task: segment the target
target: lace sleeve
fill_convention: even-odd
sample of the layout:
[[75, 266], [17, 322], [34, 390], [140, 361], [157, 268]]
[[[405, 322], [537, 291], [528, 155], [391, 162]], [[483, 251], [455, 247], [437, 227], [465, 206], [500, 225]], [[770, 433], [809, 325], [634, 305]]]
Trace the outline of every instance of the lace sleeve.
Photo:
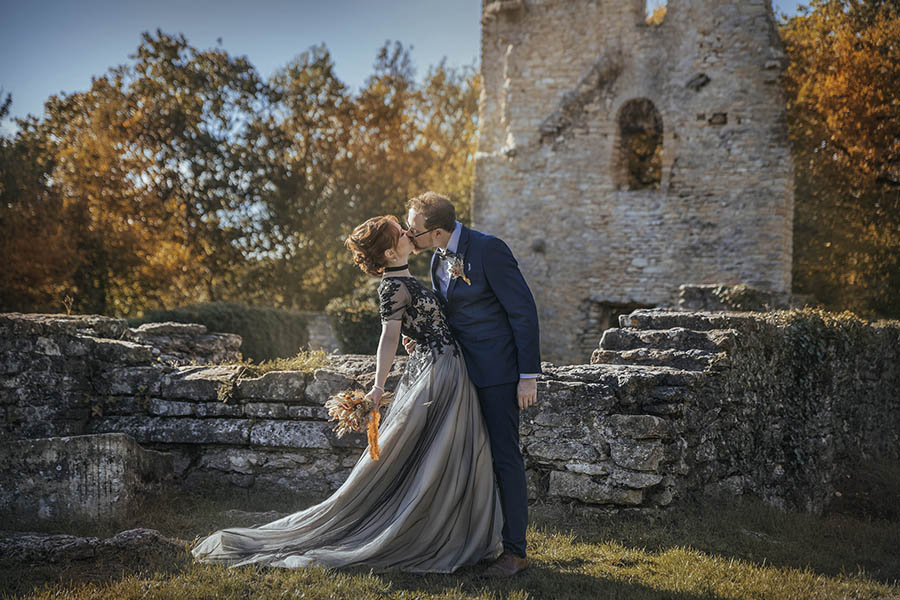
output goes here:
[[401, 320], [406, 308], [410, 303], [410, 295], [404, 283], [397, 278], [385, 278], [379, 286], [380, 314], [382, 321], [395, 320]]

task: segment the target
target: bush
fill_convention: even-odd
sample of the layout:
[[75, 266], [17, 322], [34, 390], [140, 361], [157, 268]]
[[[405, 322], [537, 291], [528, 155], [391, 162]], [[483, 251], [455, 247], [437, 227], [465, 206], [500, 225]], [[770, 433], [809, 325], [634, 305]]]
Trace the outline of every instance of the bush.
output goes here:
[[243, 357], [252, 359], [257, 362], [298, 355], [298, 351], [307, 347], [309, 340], [307, 319], [304, 315], [295, 312], [272, 308], [246, 306], [223, 302], [195, 304], [171, 310], [149, 311], [141, 317], [127, 319], [129, 326], [135, 327], [143, 323], [172, 321], [182, 323], [199, 323], [205, 325], [209, 332], [234, 333], [242, 336], [241, 352]]
[[329, 302], [325, 309], [330, 319], [342, 351], [346, 353], [359, 354], [375, 354], [381, 331], [381, 323], [378, 304], [377, 288], [381, 279], [373, 279], [345, 296], [338, 297]]

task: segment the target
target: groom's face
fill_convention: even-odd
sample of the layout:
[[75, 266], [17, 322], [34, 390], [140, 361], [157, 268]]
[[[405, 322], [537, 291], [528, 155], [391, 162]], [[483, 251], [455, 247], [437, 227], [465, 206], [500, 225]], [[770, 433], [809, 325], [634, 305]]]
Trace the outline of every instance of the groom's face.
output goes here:
[[410, 209], [407, 216], [407, 230], [406, 234], [412, 242], [414, 248], [413, 253], [419, 253], [432, 248], [436, 247], [435, 235], [435, 231], [429, 231], [425, 228], [424, 221], [424, 216], [418, 213], [414, 209]]

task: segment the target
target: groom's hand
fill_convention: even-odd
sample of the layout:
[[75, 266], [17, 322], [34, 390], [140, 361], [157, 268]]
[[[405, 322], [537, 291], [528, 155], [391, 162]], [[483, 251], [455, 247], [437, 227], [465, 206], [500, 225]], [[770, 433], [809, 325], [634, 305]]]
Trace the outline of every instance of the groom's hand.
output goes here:
[[530, 378], [520, 378], [517, 388], [519, 408], [523, 410], [535, 404], [537, 392], [536, 387], [537, 378], [532, 377]]
[[408, 336], [404, 335], [402, 339], [403, 345], [407, 352], [407, 354], [411, 355], [416, 345], [416, 343], [413, 339]]

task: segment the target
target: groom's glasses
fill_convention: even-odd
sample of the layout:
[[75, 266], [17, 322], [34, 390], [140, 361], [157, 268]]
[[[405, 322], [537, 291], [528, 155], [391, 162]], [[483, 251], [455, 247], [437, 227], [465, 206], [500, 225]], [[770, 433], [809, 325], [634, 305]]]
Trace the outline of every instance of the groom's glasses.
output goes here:
[[433, 228], [428, 230], [421, 233], [414, 233], [414, 229], [410, 226], [406, 226], [407, 231], [413, 239], [414, 239], [433, 231], [438, 228]]

